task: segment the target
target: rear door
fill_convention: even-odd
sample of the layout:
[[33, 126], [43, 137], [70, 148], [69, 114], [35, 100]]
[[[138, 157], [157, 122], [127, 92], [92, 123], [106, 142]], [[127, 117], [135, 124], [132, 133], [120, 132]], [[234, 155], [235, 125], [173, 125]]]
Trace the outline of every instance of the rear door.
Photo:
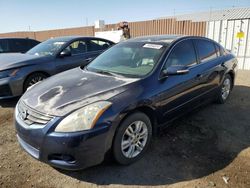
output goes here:
[[85, 40], [78, 40], [73, 42], [66, 47], [67, 50], [71, 52], [71, 55], [66, 57], [60, 57], [58, 56], [55, 63], [56, 63], [57, 72], [61, 72], [66, 70], [80, 66], [85, 65], [88, 63], [88, 59], [89, 57], [87, 53], [87, 45]]
[[217, 49], [213, 41], [205, 39], [193, 39], [193, 40], [198, 54], [199, 60], [199, 68], [201, 72], [200, 77], [200, 81], [201, 83], [200, 88], [201, 92], [204, 96], [205, 98], [205, 94], [214, 94], [214, 92], [210, 93], [219, 86], [221, 74], [220, 73], [224, 71], [222, 64], [223, 57], [221, 57], [218, 47]]
[[185, 40], [178, 42], [174, 47], [170, 53], [164, 65], [163, 69], [168, 69], [169, 67], [182, 66], [190, 72], [185, 74], [175, 75], [170, 75], [164, 79], [159, 80], [159, 87], [161, 88], [161, 92], [160, 96], [161, 100], [161, 113], [164, 117], [161, 123], [164, 123], [177, 117], [189, 109], [197, 105], [198, 105], [198, 97], [201, 93], [200, 92], [200, 83], [201, 85], [200, 79], [201, 71], [198, 63], [197, 56], [192, 39], [185, 39]]

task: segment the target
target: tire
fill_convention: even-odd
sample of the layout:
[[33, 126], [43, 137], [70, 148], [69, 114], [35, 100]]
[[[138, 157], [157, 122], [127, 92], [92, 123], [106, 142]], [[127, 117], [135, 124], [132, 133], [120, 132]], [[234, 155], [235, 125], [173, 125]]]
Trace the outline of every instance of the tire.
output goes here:
[[[115, 160], [119, 163], [123, 165], [127, 165], [132, 163], [143, 157], [149, 145], [152, 135], [152, 125], [150, 120], [148, 116], [143, 113], [139, 112], [135, 112], [137, 113], [132, 114], [125, 119], [121, 124], [118, 129], [115, 136], [113, 144], [113, 153]], [[122, 147], [122, 143], [124, 147], [123, 149]]]
[[28, 77], [25, 81], [24, 84], [24, 92], [31, 86], [37, 83], [38, 82], [43, 80], [47, 78], [48, 76], [43, 73], [34, 73], [29, 76]]
[[228, 99], [230, 94], [231, 94], [232, 88], [233, 83], [232, 80], [231, 76], [228, 74], [226, 74], [225, 78], [224, 78], [222, 83], [219, 89], [219, 91], [217, 95], [217, 99], [216, 102], [220, 104], [224, 104], [227, 100]]

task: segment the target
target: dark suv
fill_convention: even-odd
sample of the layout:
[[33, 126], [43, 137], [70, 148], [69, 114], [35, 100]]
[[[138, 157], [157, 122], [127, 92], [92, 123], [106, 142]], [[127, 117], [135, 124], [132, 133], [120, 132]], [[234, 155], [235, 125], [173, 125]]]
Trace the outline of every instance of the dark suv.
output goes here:
[[24, 53], [26, 52], [41, 42], [38, 41], [33, 39], [25, 38], [0, 38], [0, 53]]

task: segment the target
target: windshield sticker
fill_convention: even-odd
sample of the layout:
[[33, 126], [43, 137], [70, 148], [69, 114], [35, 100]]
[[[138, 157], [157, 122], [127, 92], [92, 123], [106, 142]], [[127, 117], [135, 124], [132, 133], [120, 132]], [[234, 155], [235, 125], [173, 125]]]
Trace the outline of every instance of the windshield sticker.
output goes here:
[[54, 42], [54, 45], [62, 45], [66, 42]]
[[159, 49], [160, 49], [164, 46], [163, 45], [155, 44], [146, 44], [142, 47], [146, 48]]

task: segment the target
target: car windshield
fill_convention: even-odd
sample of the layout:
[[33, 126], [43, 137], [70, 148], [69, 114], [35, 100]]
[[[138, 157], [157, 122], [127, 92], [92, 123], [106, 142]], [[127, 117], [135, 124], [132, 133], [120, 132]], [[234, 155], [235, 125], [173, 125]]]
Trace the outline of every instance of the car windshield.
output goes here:
[[126, 42], [117, 45], [111, 48], [99, 56], [95, 59], [87, 66], [87, 70], [101, 73], [112, 74], [116, 74], [121, 75], [127, 77], [142, 77], [146, 75], [151, 72], [161, 56], [165, 48], [165, 46], [158, 44], [135, 42]]
[[62, 45], [63, 45], [67, 42], [65, 41], [61, 41], [53, 39], [49, 39], [51, 40], [48, 40], [39, 44], [33, 48], [28, 51], [27, 54], [41, 56], [52, 56], [56, 54], [56, 52], [57, 54], [60, 48], [61, 50]]

